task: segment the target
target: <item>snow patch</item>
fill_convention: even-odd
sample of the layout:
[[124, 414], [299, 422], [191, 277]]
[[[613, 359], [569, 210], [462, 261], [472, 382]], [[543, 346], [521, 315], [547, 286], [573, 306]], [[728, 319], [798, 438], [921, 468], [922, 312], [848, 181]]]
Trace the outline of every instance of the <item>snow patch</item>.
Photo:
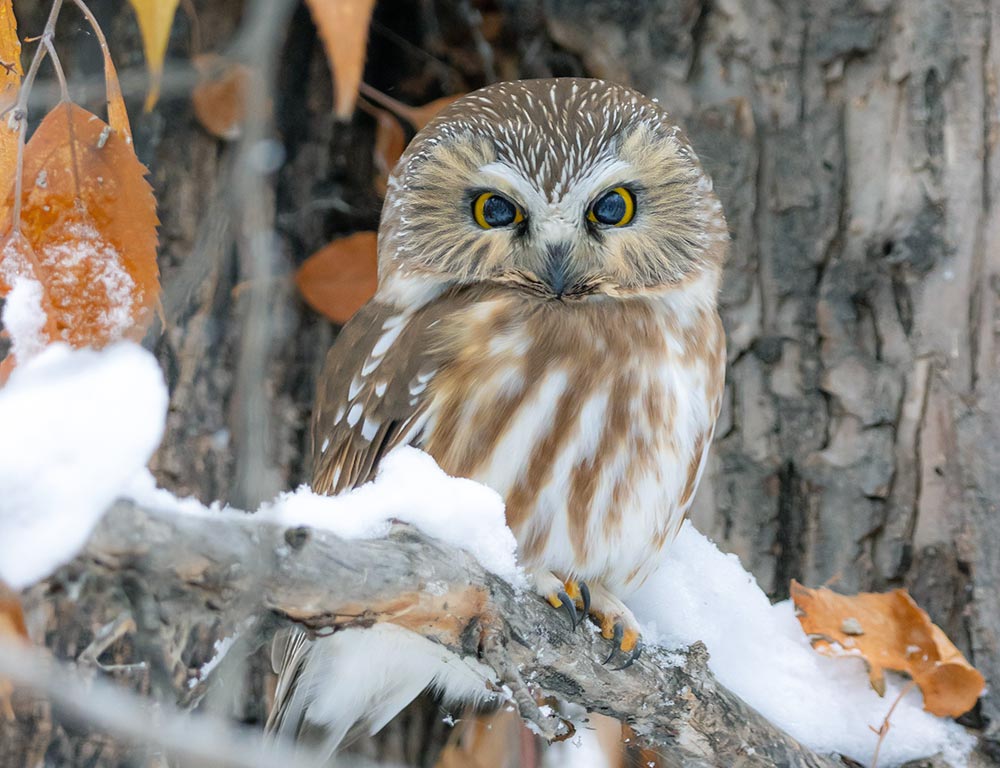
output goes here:
[[4, 304], [2, 315], [2, 323], [12, 340], [12, 352], [18, 362], [22, 364], [39, 354], [44, 349], [46, 342], [42, 332], [47, 319], [42, 305], [43, 293], [42, 285], [34, 279], [23, 277], [15, 277]]
[[428, 535], [468, 551], [485, 569], [515, 584], [524, 584], [524, 578], [516, 562], [516, 540], [505, 522], [503, 501], [496, 492], [474, 481], [451, 477], [444, 473], [429, 455], [412, 447], [401, 447], [392, 452], [382, 461], [375, 480], [348, 493], [333, 497], [318, 495], [304, 485], [294, 492], [281, 494], [275, 502], [263, 506], [258, 514], [263, 518], [288, 526], [305, 526], [328, 530], [345, 539], [364, 539], [379, 538], [387, 534], [393, 521], [412, 524]]
[[[719, 681], [780, 728], [819, 753], [841, 753], [868, 766], [878, 738], [868, 727], [878, 728], [905, 684], [900, 675], [888, 674], [886, 695], [882, 699], [871, 689], [862, 659], [823, 657], [812, 649], [800, 626], [790, 600], [773, 605], [735, 555], [723, 553], [686, 521], [661, 566], [628, 602], [644, 627], [647, 639], [674, 649], [699, 641], [705, 642], [710, 654], [709, 666]], [[974, 741], [959, 724], [924, 712], [920, 690], [914, 689], [897, 706], [879, 756], [879, 768], [887, 768], [940, 752], [953, 767], [965, 766]]]
[[42, 578], [73, 557], [131, 476], [143, 468], [162, 438], [168, 395], [159, 366], [151, 354], [133, 343], [120, 343], [101, 350], [74, 350], [56, 343], [17, 367], [0, 393], [0, 576], [16, 590]]

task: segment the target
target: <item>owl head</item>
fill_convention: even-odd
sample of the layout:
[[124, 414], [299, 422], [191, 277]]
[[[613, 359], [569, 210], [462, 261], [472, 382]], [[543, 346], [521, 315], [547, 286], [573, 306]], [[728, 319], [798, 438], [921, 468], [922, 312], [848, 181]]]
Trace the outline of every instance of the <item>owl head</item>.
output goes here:
[[568, 302], [669, 291], [700, 275], [720, 272], [728, 238], [725, 220], [709, 179], [682, 133], [659, 105], [631, 89], [595, 79], [560, 78], [499, 83], [459, 98], [417, 134], [390, 177], [379, 236], [380, 293], [397, 294], [482, 282], [503, 283], [545, 298]]

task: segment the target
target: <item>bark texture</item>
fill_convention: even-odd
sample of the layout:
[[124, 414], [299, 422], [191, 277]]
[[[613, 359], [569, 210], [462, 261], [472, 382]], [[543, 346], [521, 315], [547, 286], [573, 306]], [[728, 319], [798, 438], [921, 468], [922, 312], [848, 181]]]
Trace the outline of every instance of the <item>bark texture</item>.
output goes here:
[[[722, 297], [730, 354], [727, 395], [710, 471], [702, 485], [694, 522], [747, 564], [773, 598], [786, 597], [789, 578], [849, 591], [906, 586], [987, 678], [989, 691], [968, 721], [985, 732], [984, 750], [1000, 756], [1000, 198], [997, 77], [1000, 72], [1000, 4], [995, 0], [503, 0], [497, 2], [380, 0], [371, 34], [366, 80], [411, 104], [517, 76], [590, 75], [620, 80], [660, 99], [683, 122], [723, 200], [734, 239]], [[337, 233], [375, 228], [380, 203], [372, 183], [373, 121], [360, 112], [349, 125], [334, 122], [328, 66], [304, 7], [294, 7], [276, 67], [275, 120], [284, 160], [254, 217], [239, 202], [232, 172], [244, 148], [221, 144], [196, 126], [188, 98], [197, 37], [202, 50], [239, 51], [242, 26], [260, 4], [247, 0], [196, 0], [198, 29], [181, 13], [171, 35], [164, 99], [154, 113], [141, 115], [144, 80], [140, 37], [129, 12], [116, 0], [90, 0], [106, 30], [125, 85], [140, 157], [149, 165], [159, 204], [166, 327], [150, 340], [167, 373], [172, 395], [167, 437], [152, 464], [161, 484], [180, 492], [247, 505], [302, 480], [305, 432], [315, 379], [334, 329], [300, 305], [288, 276], [295, 265]], [[84, 571], [31, 589], [24, 597], [32, 634], [68, 660], [90, 652], [115, 677], [161, 700], [188, 702], [190, 672], [213, 656], [212, 643], [245, 605], [224, 605], [213, 622], [168, 623], [141, 585]], [[144, 754], [55, 716], [39, 701], [26, 700], [17, 725], [0, 722], [0, 764], [105, 766], [144, 763]], [[80, 101], [99, 110], [99, 55], [69, 8], [57, 40]], [[388, 730], [379, 753], [411, 762], [427, 758], [444, 733], [438, 717], [415, 711]], [[260, 723], [267, 700], [260, 652], [246, 673], [234, 675], [225, 694], [209, 694], [205, 705]], [[14, 0], [22, 34], [40, 32], [48, 1]], [[273, 227], [274, 237], [266, 264], [252, 259], [254, 237]]]

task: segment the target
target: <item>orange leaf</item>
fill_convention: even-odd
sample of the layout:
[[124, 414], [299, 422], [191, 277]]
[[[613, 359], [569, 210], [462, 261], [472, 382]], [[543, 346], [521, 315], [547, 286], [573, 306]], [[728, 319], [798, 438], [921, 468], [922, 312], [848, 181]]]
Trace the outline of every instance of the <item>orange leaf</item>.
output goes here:
[[20, 638], [26, 640], [29, 638], [20, 601], [17, 595], [4, 583], [0, 581], [0, 636]]
[[881, 695], [885, 693], [884, 670], [888, 669], [908, 673], [923, 692], [925, 709], [935, 715], [956, 717], [971, 709], [984, 689], [984, 677], [971, 666], [958, 650], [904, 589], [899, 589], [886, 593], [863, 593], [853, 596], [840, 595], [824, 588], [810, 589], [792, 580], [791, 593], [803, 629], [809, 636], [814, 649], [827, 656], [860, 656], [867, 664], [872, 687]]
[[370, 299], [377, 287], [377, 237], [375, 232], [363, 231], [333, 241], [308, 258], [296, 273], [296, 284], [304, 299], [313, 309], [339, 324], [346, 323], [354, 313]]
[[16, 29], [16, 20], [13, 13], [12, 0], [0, 0], [0, 116], [0, 183], [0, 187], [6, 187], [15, 173], [18, 142], [18, 131], [12, 127], [9, 119], [12, 115], [6, 110], [14, 104], [18, 97], [22, 72], [20, 57], [21, 48]]
[[159, 97], [163, 66], [171, 28], [179, 0], [130, 0], [138, 19], [147, 65], [150, 75], [150, 85], [145, 106], [147, 113], [154, 107]]
[[191, 94], [195, 114], [198, 120], [207, 131], [217, 137], [226, 140], [235, 140], [241, 136], [245, 115], [246, 96], [251, 72], [245, 65], [229, 62], [217, 54], [203, 54], [193, 58], [192, 62], [199, 74], [199, 81]]
[[364, 67], [369, 24], [376, 0], [306, 0], [325, 48], [335, 86], [335, 113], [342, 119], [350, 116], [353, 111]]
[[[21, 604], [17, 595], [0, 581], [0, 638], [7, 639], [28, 640], [28, 635]], [[13, 691], [13, 686], [6, 680], [0, 678], [0, 714], [10, 720], [15, 717], [10, 702], [10, 695]]]
[[70, 103], [61, 103], [44, 118], [25, 149], [23, 205], [19, 232], [12, 230], [13, 192], [0, 199], [0, 277], [0, 294], [8, 291], [13, 278], [22, 274], [40, 281], [44, 290], [43, 307], [49, 310], [49, 340], [64, 340], [76, 346], [101, 345], [120, 338], [140, 339], [148, 326], [159, 294], [155, 202], [145, 171], [127, 140], [90, 112]]

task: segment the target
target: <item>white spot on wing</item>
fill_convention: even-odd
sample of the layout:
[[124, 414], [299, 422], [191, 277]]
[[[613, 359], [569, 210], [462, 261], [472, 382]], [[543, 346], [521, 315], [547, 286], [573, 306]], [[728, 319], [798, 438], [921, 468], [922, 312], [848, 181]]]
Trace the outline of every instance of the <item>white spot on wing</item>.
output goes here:
[[378, 431], [380, 424], [370, 419], [366, 418], [362, 426], [361, 432], [362, 436], [366, 441], [371, 442], [374, 438]]
[[397, 324], [384, 332], [377, 341], [371, 352], [371, 358], [377, 358], [383, 356], [399, 336], [405, 326], [404, 324]]
[[364, 385], [363, 379], [357, 374], [352, 380], [349, 387], [348, 398], [349, 401], [353, 401]]
[[359, 403], [355, 403], [351, 408], [347, 415], [347, 422], [350, 427], [354, 427], [359, 421], [361, 417], [363, 409], [362, 405]]

